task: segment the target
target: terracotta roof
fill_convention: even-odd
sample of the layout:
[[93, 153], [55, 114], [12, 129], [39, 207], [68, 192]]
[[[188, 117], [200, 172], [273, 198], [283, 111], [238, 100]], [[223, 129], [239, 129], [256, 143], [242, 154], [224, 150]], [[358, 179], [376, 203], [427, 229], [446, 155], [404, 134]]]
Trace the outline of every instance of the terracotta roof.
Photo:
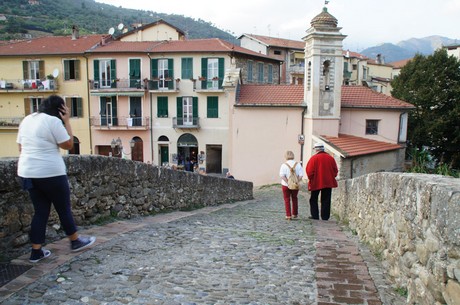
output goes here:
[[298, 49], [303, 51], [305, 47], [305, 42], [301, 41], [285, 39], [259, 35], [249, 34], [244, 34], [239, 37], [240, 38], [244, 36], [245, 36], [253, 38], [267, 45], [268, 46], [272, 46], [285, 48], [290, 49]]
[[373, 140], [365, 138], [349, 135], [343, 134], [339, 134], [339, 137], [321, 136], [324, 140], [327, 143], [338, 150], [346, 157], [351, 157], [370, 154], [377, 153], [399, 149], [403, 148], [401, 145]]
[[368, 59], [367, 57], [359, 53], [350, 51], [348, 49], [347, 51], [343, 50], [342, 53], [344, 57], [351, 58]]
[[341, 108], [361, 108], [400, 109], [411, 109], [416, 108], [411, 104], [384, 94], [376, 92], [368, 87], [360, 86], [342, 86], [341, 101]]
[[304, 85], [257, 85], [241, 85], [237, 99], [237, 105], [242, 106], [270, 105], [271, 106], [305, 106], [304, 101]]
[[395, 68], [399, 69], [405, 66], [412, 58], [408, 58], [410, 59], [406, 59], [402, 60], [389, 63], [389, 65], [393, 66]]
[[80, 36], [78, 39], [72, 40], [72, 36], [49, 36], [1, 45], [0, 46], [0, 56], [34, 55], [46, 55], [69, 54], [82, 54], [96, 45], [101, 42], [101, 38], [106, 35], [88, 35], [86, 36]]
[[123, 52], [134, 52], [157, 53], [170, 53], [185, 52], [189, 53], [198, 52], [205, 52], [226, 53], [231, 52], [243, 54], [260, 57], [267, 59], [276, 60], [271, 57], [267, 56], [233, 44], [227, 41], [217, 38], [212, 38], [210, 39], [200, 39], [182, 40], [162, 41], [132, 42], [112, 41], [91, 51], [92, 53]]
[[326, 7], [323, 7], [323, 8], [322, 12], [313, 18], [310, 23], [312, 27], [319, 28], [336, 28], [338, 24], [338, 20], [328, 12]]

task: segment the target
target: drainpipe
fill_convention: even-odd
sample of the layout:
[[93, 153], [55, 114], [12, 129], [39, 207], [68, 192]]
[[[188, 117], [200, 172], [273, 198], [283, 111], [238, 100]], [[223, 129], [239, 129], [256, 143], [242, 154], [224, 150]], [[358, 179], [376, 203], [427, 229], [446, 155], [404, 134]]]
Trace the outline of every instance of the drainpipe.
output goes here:
[[93, 153], [92, 131], [91, 124], [91, 106], [90, 108], [91, 101], [90, 97], [89, 78], [89, 60], [87, 56], [85, 54], [84, 56], [86, 60], [86, 78], [88, 81], [86, 82], [87, 90], [88, 110], [88, 121], [89, 131], [90, 151], [91, 156]]
[[[307, 110], [307, 106], [306, 105], [303, 109], [301, 117], [301, 127], [300, 134], [303, 135], [304, 135], [304, 117]], [[301, 144], [300, 161], [302, 164], [302, 166], [304, 166], [303, 162], [303, 158], [304, 144]]]
[[[149, 81], [148, 83], [147, 81], [147, 89], [149, 92], [148, 96], [149, 96], [150, 120], [150, 130], [151, 154], [151, 164], [153, 165], [154, 160], [154, 156], [153, 131], [153, 113], [152, 98], [152, 94], [149, 89], [148, 86]], [[151, 66], [151, 60], [150, 53], [146, 53], [149, 58], [149, 67], [150, 65], [149, 76], [150, 76], [150, 72], [152, 68]], [[150, 77], [148, 78], [150, 81]]]

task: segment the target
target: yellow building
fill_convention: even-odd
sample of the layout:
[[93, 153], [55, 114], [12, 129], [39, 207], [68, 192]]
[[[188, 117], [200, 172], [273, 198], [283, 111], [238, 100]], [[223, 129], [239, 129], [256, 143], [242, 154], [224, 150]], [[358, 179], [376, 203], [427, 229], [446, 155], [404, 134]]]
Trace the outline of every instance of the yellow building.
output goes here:
[[71, 120], [75, 139], [75, 145], [71, 153], [82, 154], [91, 154], [91, 138], [89, 125], [88, 88], [88, 60], [85, 56], [86, 51], [98, 45], [101, 41], [102, 35], [79, 36], [75, 28], [72, 36], [52, 36], [6, 44], [0, 46], [0, 143], [0, 157], [14, 157], [19, 155], [18, 147], [16, 141], [19, 124], [25, 116], [37, 110], [40, 101], [50, 95], [55, 94], [62, 96], [71, 110], [72, 114]]

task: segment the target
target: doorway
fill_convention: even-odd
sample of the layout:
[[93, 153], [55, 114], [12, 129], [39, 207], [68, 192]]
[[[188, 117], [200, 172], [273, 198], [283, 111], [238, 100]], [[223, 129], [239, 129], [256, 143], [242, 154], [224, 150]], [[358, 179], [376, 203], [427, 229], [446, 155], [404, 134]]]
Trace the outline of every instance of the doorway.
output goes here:
[[193, 164], [197, 164], [198, 147], [198, 143], [196, 137], [191, 134], [186, 133], [179, 137], [177, 145], [177, 149], [178, 153], [177, 158], [178, 165], [185, 165], [185, 160], [188, 158]]
[[220, 145], [206, 145], [206, 173], [222, 174], [222, 146]]

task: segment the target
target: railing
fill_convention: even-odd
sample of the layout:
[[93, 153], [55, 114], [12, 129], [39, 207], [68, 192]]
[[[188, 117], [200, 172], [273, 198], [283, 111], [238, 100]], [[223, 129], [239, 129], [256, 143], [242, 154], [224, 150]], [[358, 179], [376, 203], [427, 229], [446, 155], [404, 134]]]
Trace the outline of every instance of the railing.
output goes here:
[[176, 79], [166, 78], [162, 79], [158, 78], [154, 78], [152, 79], [146, 79], [144, 80], [145, 84], [145, 87], [150, 91], [175, 91], [180, 89], [180, 79]]
[[10, 79], [6, 80], [1, 78], [0, 83], [0, 92], [5, 91], [54, 91], [58, 89], [58, 85], [57, 80], [53, 79], [39, 80], [41, 79], [16, 79], [12, 80]]
[[90, 88], [90, 90], [109, 89], [126, 89], [133, 90], [139, 89], [144, 90], [145, 88], [145, 82], [139, 79], [115, 79], [111, 80], [89, 80]]
[[190, 121], [186, 119], [185, 121], [183, 117], [173, 117], [173, 128], [180, 128], [184, 129], [195, 128], [200, 128], [199, 121], [199, 117], [195, 117], [191, 118], [191, 121]]
[[19, 127], [21, 120], [22, 122], [23, 117], [0, 117], [0, 128], [9, 128], [13, 127], [15, 128]]
[[303, 74], [305, 72], [305, 68], [304, 64], [297, 64], [293, 65], [290, 65], [288, 69], [289, 73]]
[[104, 129], [149, 129], [150, 125], [150, 117], [132, 117], [120, 116], [116, 117], [98, 116], [94, 116], [90, 118], [90, 125], [97, 128]]

